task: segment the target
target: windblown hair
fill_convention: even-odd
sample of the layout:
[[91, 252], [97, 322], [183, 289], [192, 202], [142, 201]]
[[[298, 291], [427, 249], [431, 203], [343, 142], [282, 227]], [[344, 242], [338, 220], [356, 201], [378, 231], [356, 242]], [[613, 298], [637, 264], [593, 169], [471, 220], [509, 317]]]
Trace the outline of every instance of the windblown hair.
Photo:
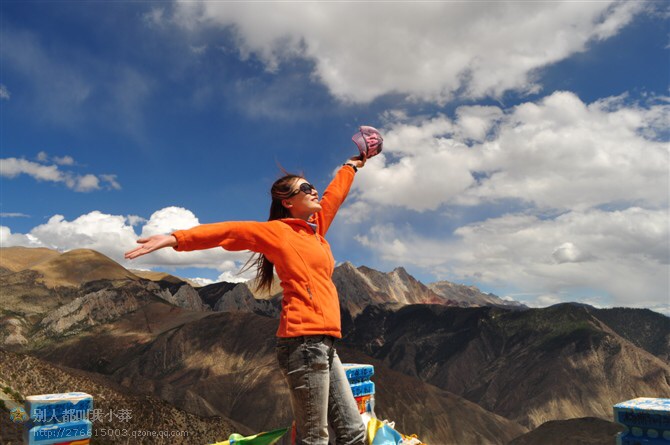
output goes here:
[[[289, 198], [292, 194], [294, 185], [297, 180], [303, 178], [303, 176], [289, 173], [282, 168], [283, 176], [274, 182], [270, 190], [272, 199], [268, 221], [291, 217], [290, 211], [282, 204], [282, 200]], [[274, 264], [268, 260], [265, 255], [260, 253], [251, 257], [243, 269], [247, 270], [255, 264], [257, 269], [256, 278], [256, 289], [260, 291], [264, 289], [270, 292], [274, 277]]]

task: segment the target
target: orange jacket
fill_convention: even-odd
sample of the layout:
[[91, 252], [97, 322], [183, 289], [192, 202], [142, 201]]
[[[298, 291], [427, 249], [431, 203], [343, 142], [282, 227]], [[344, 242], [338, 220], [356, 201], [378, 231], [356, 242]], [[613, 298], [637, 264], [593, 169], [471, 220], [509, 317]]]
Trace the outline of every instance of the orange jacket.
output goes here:
[[332, 279], [334, 261], [329, 244], [324, 237], [338, 210], [348, 193], [354, 178], [354, 169], [343, 165], [324, 192], [320, 202], [322, 210], [314, 214], [310, 222], [317, 224], [316, 231], [303, 219], [289, 218], [264, 222], [225, 222], [201, 225], [194, 228], [173, 232], [179, 244], [175, 249], [181, 251], [199, 250], [220, 246], [229, 251], [249, 250], [264, 254], [274, 265], [283, 289], [282, 311], [277, 336], [282, 337], [292, 337], [306, 335], [329, 335], [341, 338], [341, 325], [338, 294]]

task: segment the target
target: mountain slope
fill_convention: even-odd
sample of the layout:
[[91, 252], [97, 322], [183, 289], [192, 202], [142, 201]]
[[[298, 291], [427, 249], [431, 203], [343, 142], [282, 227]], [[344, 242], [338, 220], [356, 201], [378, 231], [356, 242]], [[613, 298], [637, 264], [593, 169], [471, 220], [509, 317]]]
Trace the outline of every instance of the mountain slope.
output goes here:
[[393, 311], [382, 308], [369, 308], [355, 320], [355, 328], [347, 334], [347, 340], [360, 349], [381, 360], [392, 368], [462, 396], [491, 411], [530, 427], [534, 427], [549, 420], [591, 416], [610, 419], [612, 404], [640, 396], [670, 397], [670, 366], [621, 337], [589, 313], [587, 308], [565, 305], [519, 312], [494, 308], [451, 308], [440, 306], [415, 305]]
[[153, 302], [162, 302], [169, 303], [169, 307], [175, 306], [200, 311], [208, 312], [197, 293], [192, 287], [185, 283], [175, 285], [163, 282], [124, 280], [111, 281], [101, 280], [86, 283], [78, 287], [60, 287], [49, 289], [39, 282], [35, 271], [24, 270], [7, 276], [0, 277], [0, 285], [3, 289], [0, 293], [0, 345], [16, 351], [35, 348], [40, 345], [64, 338], [119, 318], [128, 313], [135, 312]]
[[117, 263], [109, 258], [93, 250], [87, 249], [74, 249], [30, 267], [29, 269], [38, 272], [41, 276], [41, 280], [46, 286], [51, 288], [59, 286], [77, 286], [87, 282], [103, 279], [109, 280], [122, 279], [138, 280], [139, 278]]
[[621, 425], [597, 418], [578, 418], [574, 419], [550, 421], [543, 424], [534, 430], [512, 440], [508, 445], [534, 445], [538, 444], [547, 445], [562, 445], [566, 444], [577, 445], [611, 445], [616, 442], [616, 435], [625, 428]]
[[333, 276], [333, 281], [336, 285], [343, 309], [345, 309], [354, 317], [361, 313], [364, 308], [370, 305], [393, 305], [400, 306], [410, 304], [443, 304], [448, 305], [454, 303], [438, 295], [408, 274], [403, 268], [398, 268], [389, 273], [380, 272], [363, 266], [356, 268], [348, 261], [335, 268]]
[[[136, 393], [100, 376], [51, 364], [29, 356], [8, 352], [0, 349], [0, 385], [7, 387], [24, 396], [75, 391], [85, 392], [94, 396], [94, 408], [113, 415], [104, 417], [93, 423], [95, 443], [128, 443], [129, 438], [120, 435], [112, 437], [106, 434], [109, 430], [144, 431], [188, 431], [187, 437], [134, 437], [132, 443], [143, 444], [175, 444], [210, 443], [226, 439], [234, 431], [250, 432], [238, 424], [222, 417], [203, 418], [176, 408], [154, 397]], [[7, 425], [0, 429], [0, 442], [6, 444], [13, 440], [16, 445], [23, 442], [17, 438], [18, 432]], [[121, 422], [114, 414], [123, 409], [130, 411], [130, 419]], [[3, 421], [8, 421], [9, 416], [0, 409], [0, 416]]]
[[589, 311], [596, 317], [611, 328], [617, 333], [639, 347], [644, 349], [667, 363], [670, 363], [670, 318], [666, 316], [647, 309], [622, 308], [604, 309], [590, 308]]
[[[234, 419], [258, 431], [288, 425], [291, 419], [287, 390], [274, 358], [274, 334], [277, 328], [277, 320], [248, 313], [214, 313], [180, 325], [153, 336], [144, 332], [142, 341], [127, 343], [134, 335], [124, 331], [123, 326], [142, 326], [141, 314], [130, 314], [106, 327], [107, 334], [103, 339], [98, 332], [91, 332], [41, 351], [40, 355], [49, 360], [109, 373], [115, 380], [128, 387], [143, 388], [186, 410], [203, 415], [220, 415]], [[416, 433], [429, 443], [452, 444], [470, 443], [474, 440], [487, 443], [502, 443], [526, 431], [515, 423], [486, 411], [472, 403], [440, 389], [387, 369], [379, 362], [344, 347], [339, 347], [342, 359], [372, 363], [378, 368], [374, 380], [378, 387], [378, 414], [397, 420], [408, 433]], [[83, 358], [81, 352], [84, 344], [95, 348], [95, 354]], [[96, 366], [94, 357], [105, 357], [105, 367]], [[457, 410], [463, 416], [454, 420], [452, 413]]]
[[46, 248], [32, 248], [16, 246], [12, 247], [0, 248], [0, 267], [12, 272], [18, 272], [52, 258], [59, 256], [61, 253], [55, 250]]
[[521, 303], [504, 300], [493, 294], [486, 294], [482, 292], [474, 286], [468, 286], [454, 283], [447, 281], [440, 281], [428, 284], [428, 288], [432, 290], [437, 294], [445, 298], [459, 303], [465, 307], [493, 306], [515, 308], [528, 308]]

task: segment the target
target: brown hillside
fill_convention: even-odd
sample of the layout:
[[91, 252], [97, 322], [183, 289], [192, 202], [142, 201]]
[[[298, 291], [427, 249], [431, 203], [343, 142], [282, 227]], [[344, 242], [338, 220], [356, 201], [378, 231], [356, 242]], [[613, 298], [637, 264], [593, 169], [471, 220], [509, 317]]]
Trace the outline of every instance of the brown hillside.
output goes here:
[[[99, 338], [92, 332], [46, 348], [41, 354], [48, 360], [112, 374], [113, 378], [125, 386], [146, 390], [188, 411], [203, 415], [222, 415], [244, 424], [257, 432], [289, 425], [292, 419], [286, 386], [275, 362], [274, 340], [278, 320], [247, 313], [214, 313], [183, 324], [155, 335], [152, 341], [146, 326], [166, 325], [171, 314], [152, 312], [143, 313], [135, 312], [106, 327], [106, 333]], [[379, 389], [379, 414], [397, 422], [407, 433], [415, 433], [429, 443], [442, 444], [484, 443], [501, 444], [525, 432], [524, 428], [513, 422], [490, 413], [470, 402], [433, 386], [384, 368], [381, 363], [342, 347], [340, 351], [343, 359], [374, 363], [378, 367], [375, 381]], [[140, 339], [137, 330], [143, 330], [143, 339], [133, 344], [132, 338]], [[85, 344], [91, 355], [82, 354]], [[459, 414], [457, 420], [453, 415], [456, 410]]]
[[624, 426], [598, 418], [586, 417], [588, 418], [580, 418], [546, 422], [534, 430], [512, 440], [508, 445], [562, 445], [566, 444], [577, 445], [613, 445], [616, 441], [615, 437], [618, 433], [624, 430]]
[[78, 289], [74, 287], [50, 289], [41, 283], [42, 275], [35, 271], [28, 269], [0, 276], [0, 310], [26, 316], [33, 314], [43, 314], [57, 307], [62, 304], [72, 301], [76, 296]]
[[165, 281], [176, 284], [182, 282], [186, 282], [186, 280], [180, 278], [170, 274], [162, 272], [151, 271], [131, 269], [127, 269], [132, 273], [138, 277], [152, 281]]
[[104, 279], [109, 280], [128, 279], [135, 280], [139, 278], [111, 259], [100, 253], [89, 249], [75, 249], [49, 259], [29, 268], [42, 276], [41, 281], [49, 288], [61, 286], [78, 286], [87, 282]]
[[152, 281], [163, 281], [174, 284], [187, 283], [195, 288], [201, 287], [201, 285], [189, 279], [176, 276], [164, 272], [141, 270], [131, 269], [127, 269], [132, 273], [140, 278]]
[[638, 397], [670, 397], [670, 365], [618, 335], [592, 315], [587, 308], [565, 304], [543, 309], [516, 311], [491, 308], [449, 308], [441, 306], [408, 306], [396, 311], [370, 308], [355, 320], [356, 327], [346, 338], [356, 346], [378, 358], [392, 368], [464, 397], [491, 411], [531, 428], [550, 420], [590, 417], [610, 419], [612, 404]]
[[[242, 427], [227, 419], [219, 417], [211, 418], [203, 418], [176, 408], [154, 397], [138, 394], [98, 375], [54, 365], [35, 358], [21, 354], [11, 353], [0, 349], [0, 385], [11, 388], [12, 393], [23, 396], [74, 391], [81, 391], [93, 395], [95, 409], [101, 409], [103, 414], [112, 412], [112, 416], [105, 416], [93, 423], [93, 436], [96, 444], [130, 443], [137, 444], [204, 444], [227, 439], [232, 432], [250, 432]], [[189, 434], [185, 437], [138, 437], [130, 439], [121, 435], [110, 437], [107, 432], [115, 429], [128, 431], [184, 431]], [[0, 417], [3, 423], [0, 429], [0, 442], [4, 444], [19, 444], [16, 428], [9, 425], [9, 415], [0, 408]], [[123, 422], [113, 415], [123, 409], [129, 410], [131, 419]]]
[[17, 272], [25, 269], [52, 258], [59, 256], [61, 253], [55, 250], [46, 248], [32, 248], [16, 246], [17, 247], [12, 247], [0, 248], [0, 267], [7, 269], [13, 272]]

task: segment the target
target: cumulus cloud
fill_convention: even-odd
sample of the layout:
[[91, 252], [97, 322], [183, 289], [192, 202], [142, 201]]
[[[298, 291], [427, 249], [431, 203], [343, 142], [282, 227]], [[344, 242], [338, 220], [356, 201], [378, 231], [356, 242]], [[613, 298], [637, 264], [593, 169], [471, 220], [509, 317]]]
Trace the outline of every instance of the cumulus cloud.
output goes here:
[[632, 207], [621, 211], [588, 210], [584, 212], [573, 211], [548, 219], [526, 214], [510, 214], [466, 225], [456, 229], [453, 238], [438, 238], [417, 233], [409, 227], [397, 227], [389, 223], [376, 226], [366, 234], [357, 236], [359, 242], [390, 263], [412, 265], [431, 271], [438, 277], [490, 286], [509, 287], [531, 293], [524, 301], [544, 306], [550, 301], [538, 297], [554, 295], [552, 302], [575, 301], [585, 289], [602, 293], [601, 304], [660, 308], [668, 304], [669, 286], [668, 266], [670, 262], [668, 247], [670, 243], [670, 222], [667, 210], [648, 210]]
[[101, 182], [106, 188], [117, 190], [121, 188], [120, 184], [116, 181], [116, 175], [105, 174], [98, 176], [91, 174], [77, 174], [71, 171], [60, 170], [59, 165], [74, 165], [74, 159], [69, 156], [59, 157], [55, 157], [51, 160], [56, 164], [46, 165], [44, 164], [50, 160], [46, 152], [40, 152], [37, 156], [38, 163], [21, 158], [16, 158], [12, 157], [0, 159], [0, 176], [5, 178], [12, 179], [23, 174], [30, 176], [39, 181], [45, 181], [65, 184], [68, 188], [78, 192], [89, 192], [102, 189]]
[[507, 110], [494, 107], [473, 106], [457, 108], [455, 119], [440, 115], [417, 124], [389, 124], [385, 133], [385, 153], [367, 163], [366, 171], [353, 186], [359, 199], [372, 204], [393, 205], [419, 211], [435, 210], [447, 204], [476, 205], [504, 200], [517, 200], [538, 208], [563, 210], [584, 209], [606, 205], [637, 205], [658, 208], [668, 206], [668, 170], [670, 150], [661, 137], [670, 111], [670, 106], [662, 101], [644, 105], [626, 103], [625, 97], [609, 98], [586, 104], [571, 92], [557, 92], [537, 102], [528, 102]]
[[[124, 253], [136, 247], [138, 238], [159, 234], [169, 233], [176, 230], [189, 228], [199, 224], [198, 218], [189, 210], [177, 207], [168, 207], [154, 212], [148, 220], [135, 215], [127, 216], [106, 214], [98, 211], [93, 211], [69, 221], [62, 215], [54, 215], [44, 224], [36, 226], [27, 234], [12, 233], [8, 227], [0, 226], [0, 242], [3, 247], [15, 246], [46, 247], [63, 251], [81, 248], [93, 249], [102, 253], [130, 269], [193, 267], [212, 269], [219, 273], [219, 279], [232, 282], [245, 281], [252, 278], [252, 272], [237, 274], [249, 257], [249, 253], [239, 252], [229, 252], [219, 248], [192, 252], [178, 252], [172, 249], [164, 249], [131, 261], [124, 260]], [[142, 224], [140, 236], [136, 234], [134, 226]]]
[[29, 234], [16, 234], [12, 233], [10, 228], [5, 226], [0, 226], [0, 247], [10, 247], [14, 246], [33, 247], [46, 247], [40, 241], [33, 236]]
[[[605, 39], [614, 35], [645, 7], [644, 2], [632, 1], [518, 3], [514, 2], [461, 3], [445, 2], [423, 3], [359, 3], [353, 10], [350, 2], [307, 3], [299, 2], [240, 3], [196, 1], [178, 1], [173, 20], [192, 31], [212, 26], [232, 29], [241, 58], [258, 57], [270, 71], [277, 70], [283, 61], [297, 57], [314, 61], [314, 76], [326, 85], [334, 96], [346, 101], [367, 102], [387, 93], [399, 93], [431, 101], [444, 101], [456, 95], [471, 97], [498, 96], [509, 90], [528, 92], [539, 90], [533, 74], [537, 69], [561, 60], [577, 52], [584, 51], [591, 42]], [[154, 10], [144, 18], [152, 24], [165, 22], [162, 10]]]

